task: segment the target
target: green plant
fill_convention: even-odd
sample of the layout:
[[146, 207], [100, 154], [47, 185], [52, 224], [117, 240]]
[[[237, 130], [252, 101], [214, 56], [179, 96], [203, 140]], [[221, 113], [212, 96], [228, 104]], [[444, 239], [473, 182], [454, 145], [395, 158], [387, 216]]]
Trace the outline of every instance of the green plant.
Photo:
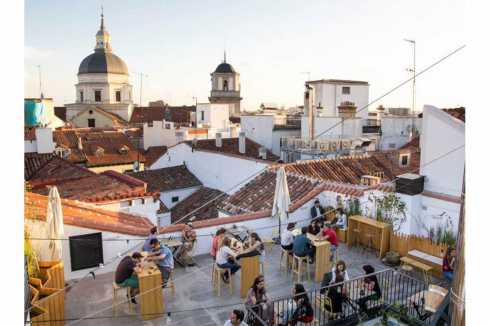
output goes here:
[[401, 227], [406, 220], [406, 204], [397, 196], [393, 192], [383, 197], [376, 199], [377, 219], [382, 221], [388, 223], [392, 224], [394, 233], [395, 232], [399, 231]]
[[25, 226], [24, 235], [24, 255], [27, 259], [27, 263], [28, 273], [30, 277], [38, 277], [40, 269], [39, 270], [38, 260], [37, 256], [29, 240], [29, 232], [27, 226]]

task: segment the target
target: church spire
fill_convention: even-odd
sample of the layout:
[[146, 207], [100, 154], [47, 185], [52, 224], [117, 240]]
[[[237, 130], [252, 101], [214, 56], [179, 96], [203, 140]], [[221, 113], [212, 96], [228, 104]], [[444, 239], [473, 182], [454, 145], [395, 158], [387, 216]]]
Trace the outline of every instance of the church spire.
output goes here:
[[105, 29], [103, 8], [101, 5], [100, 26], [100, 27], [96, 35], [96, 44], [95, 49], [96, 51], [100, 51], [111, 52], [112, 50], [110, 44], [110, 36], [109, 32]]

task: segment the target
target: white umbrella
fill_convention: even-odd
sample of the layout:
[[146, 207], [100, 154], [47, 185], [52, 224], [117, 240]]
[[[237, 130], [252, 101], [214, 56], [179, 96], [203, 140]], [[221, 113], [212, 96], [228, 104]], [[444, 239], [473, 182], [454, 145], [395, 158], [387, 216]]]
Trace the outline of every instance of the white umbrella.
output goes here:
[[[48, 238], [52, 239], [56, 239], [61, 237], [64, 235], [63, 218], [62, 208], [61, 204], [61, 200], [57, 188], [54, 186], [50, 188], [48, 197], [47, 214], [46, 220], [48, 228]], [[50, 248], [51, 260], [61, 260], [62, 256], [62, 251], [61, 240], [50, 240], [49, 247]]]
[[286, 220], [288, 216], [288, 210], [291, 203], [287, 181], [286, 173], [284, 167], [282, 167], [277, 170], [276, 177], [276, 184], [272, 212], [272, 216], [279, 216], [279, 236], [281, 233], [281, 221]]

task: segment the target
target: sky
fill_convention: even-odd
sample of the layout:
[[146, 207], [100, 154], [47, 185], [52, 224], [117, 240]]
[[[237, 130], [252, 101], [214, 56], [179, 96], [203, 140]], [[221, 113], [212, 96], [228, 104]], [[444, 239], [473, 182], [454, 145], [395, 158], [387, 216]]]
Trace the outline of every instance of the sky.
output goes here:
[[[415, 39], [417, 44], [417, 70], [421, 70], [455, 49], [464, 44], [464, 1], [393, 1], [381, 0], [377, 1], [325, 0], [318, 1], [208, 0], [83, 1], [27, 0], [25, 6], [24, 97], [39, 97], [38, 65], [41, 66], [42, 85], [45, 96], [54, 98], [56, 106], [74, 102], [78, 67], [81, 61], [93, 51], [96, 33], [100, 23], [100, 6], [104, 6], [105, 26], [110, 33], [113, 52], [123, 59], [128, 66], [135, 102], [140, 103], [140, 82], [142, 78], [142, 104], [147, 105], [148, 101], [161, 99], [173, 105], [193, 104], [195, 96], [201, 102], [207, 102], [211, 86], [210, 74], [222, 60], [226, 48], [227, 60], [240, 74], [243, 101], [242, 110], [255, 110], [263, 103], [274, 103], [288, 107], [303, 104], [304, 82], [309, 79], [344, 79], [369, 81], [371, 101], [411, 76], [406, 69], [411, 67], [413, 58], [411, 45], [402, 39]], [[465, 106], [462, 89], [467, 57], [463, 50], [419, 77], [416, 83], [416, 108], [420, 110], [425, 103], [445, 107]], [[411, 107], [411, 83], [371, 106]]]

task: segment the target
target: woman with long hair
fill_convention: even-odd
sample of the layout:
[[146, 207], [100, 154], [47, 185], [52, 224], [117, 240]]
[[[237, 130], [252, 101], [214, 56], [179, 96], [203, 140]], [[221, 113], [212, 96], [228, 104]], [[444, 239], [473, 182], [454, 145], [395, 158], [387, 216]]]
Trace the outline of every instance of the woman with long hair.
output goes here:
[[251, 233], [249, 238], [245, 243], [246, 248], [235, 258], [239, 259], [243, 257], [250, 257], [262, 255], [264, 251], [264, 245], [261, 239], [257, 233], [253, 232], [254, 233]]
[[448, 247], [446, 251], [446, 253], [443, 259], [443, 264], [442, 268], [444, 277], [450, 282], [452, 282], [453, 278], [455, 260], [456, 256], [456, 251], [453, 247]]
[[[274, 314], [273, 311], [273, 306], [271, 302], [266, 293], [265, 282], [263, 275], [258, 275], [255, 279], [252, 285], [247, 294], [245, 305], [250, 307], [260, 318], [272, 325], [274, 320], [273, 319]], [[255, 320], [248, 320], [247, 323], [251, 326], [255, 326]]]
[[222, 241], [226, 232], [227, 231], [223, 228], [219, 228], [216, 233], [214, 237], [213, 235], [212, 242], [212, 244], [210, 254], [213, 258], [215, 261], [216, 259], [216, 255], [218, 250], [221, 246]]
[[332, 270], [332, 279], [330, 284], [337, 283], [335, 280], [337, 275], [338, 275], [342, 276], [343, 280], [344, 281], [348, 281], [349, 279], [348, 273], [346, 268], [346, 264], [343, 260], [339, 260], [335, 265]]

